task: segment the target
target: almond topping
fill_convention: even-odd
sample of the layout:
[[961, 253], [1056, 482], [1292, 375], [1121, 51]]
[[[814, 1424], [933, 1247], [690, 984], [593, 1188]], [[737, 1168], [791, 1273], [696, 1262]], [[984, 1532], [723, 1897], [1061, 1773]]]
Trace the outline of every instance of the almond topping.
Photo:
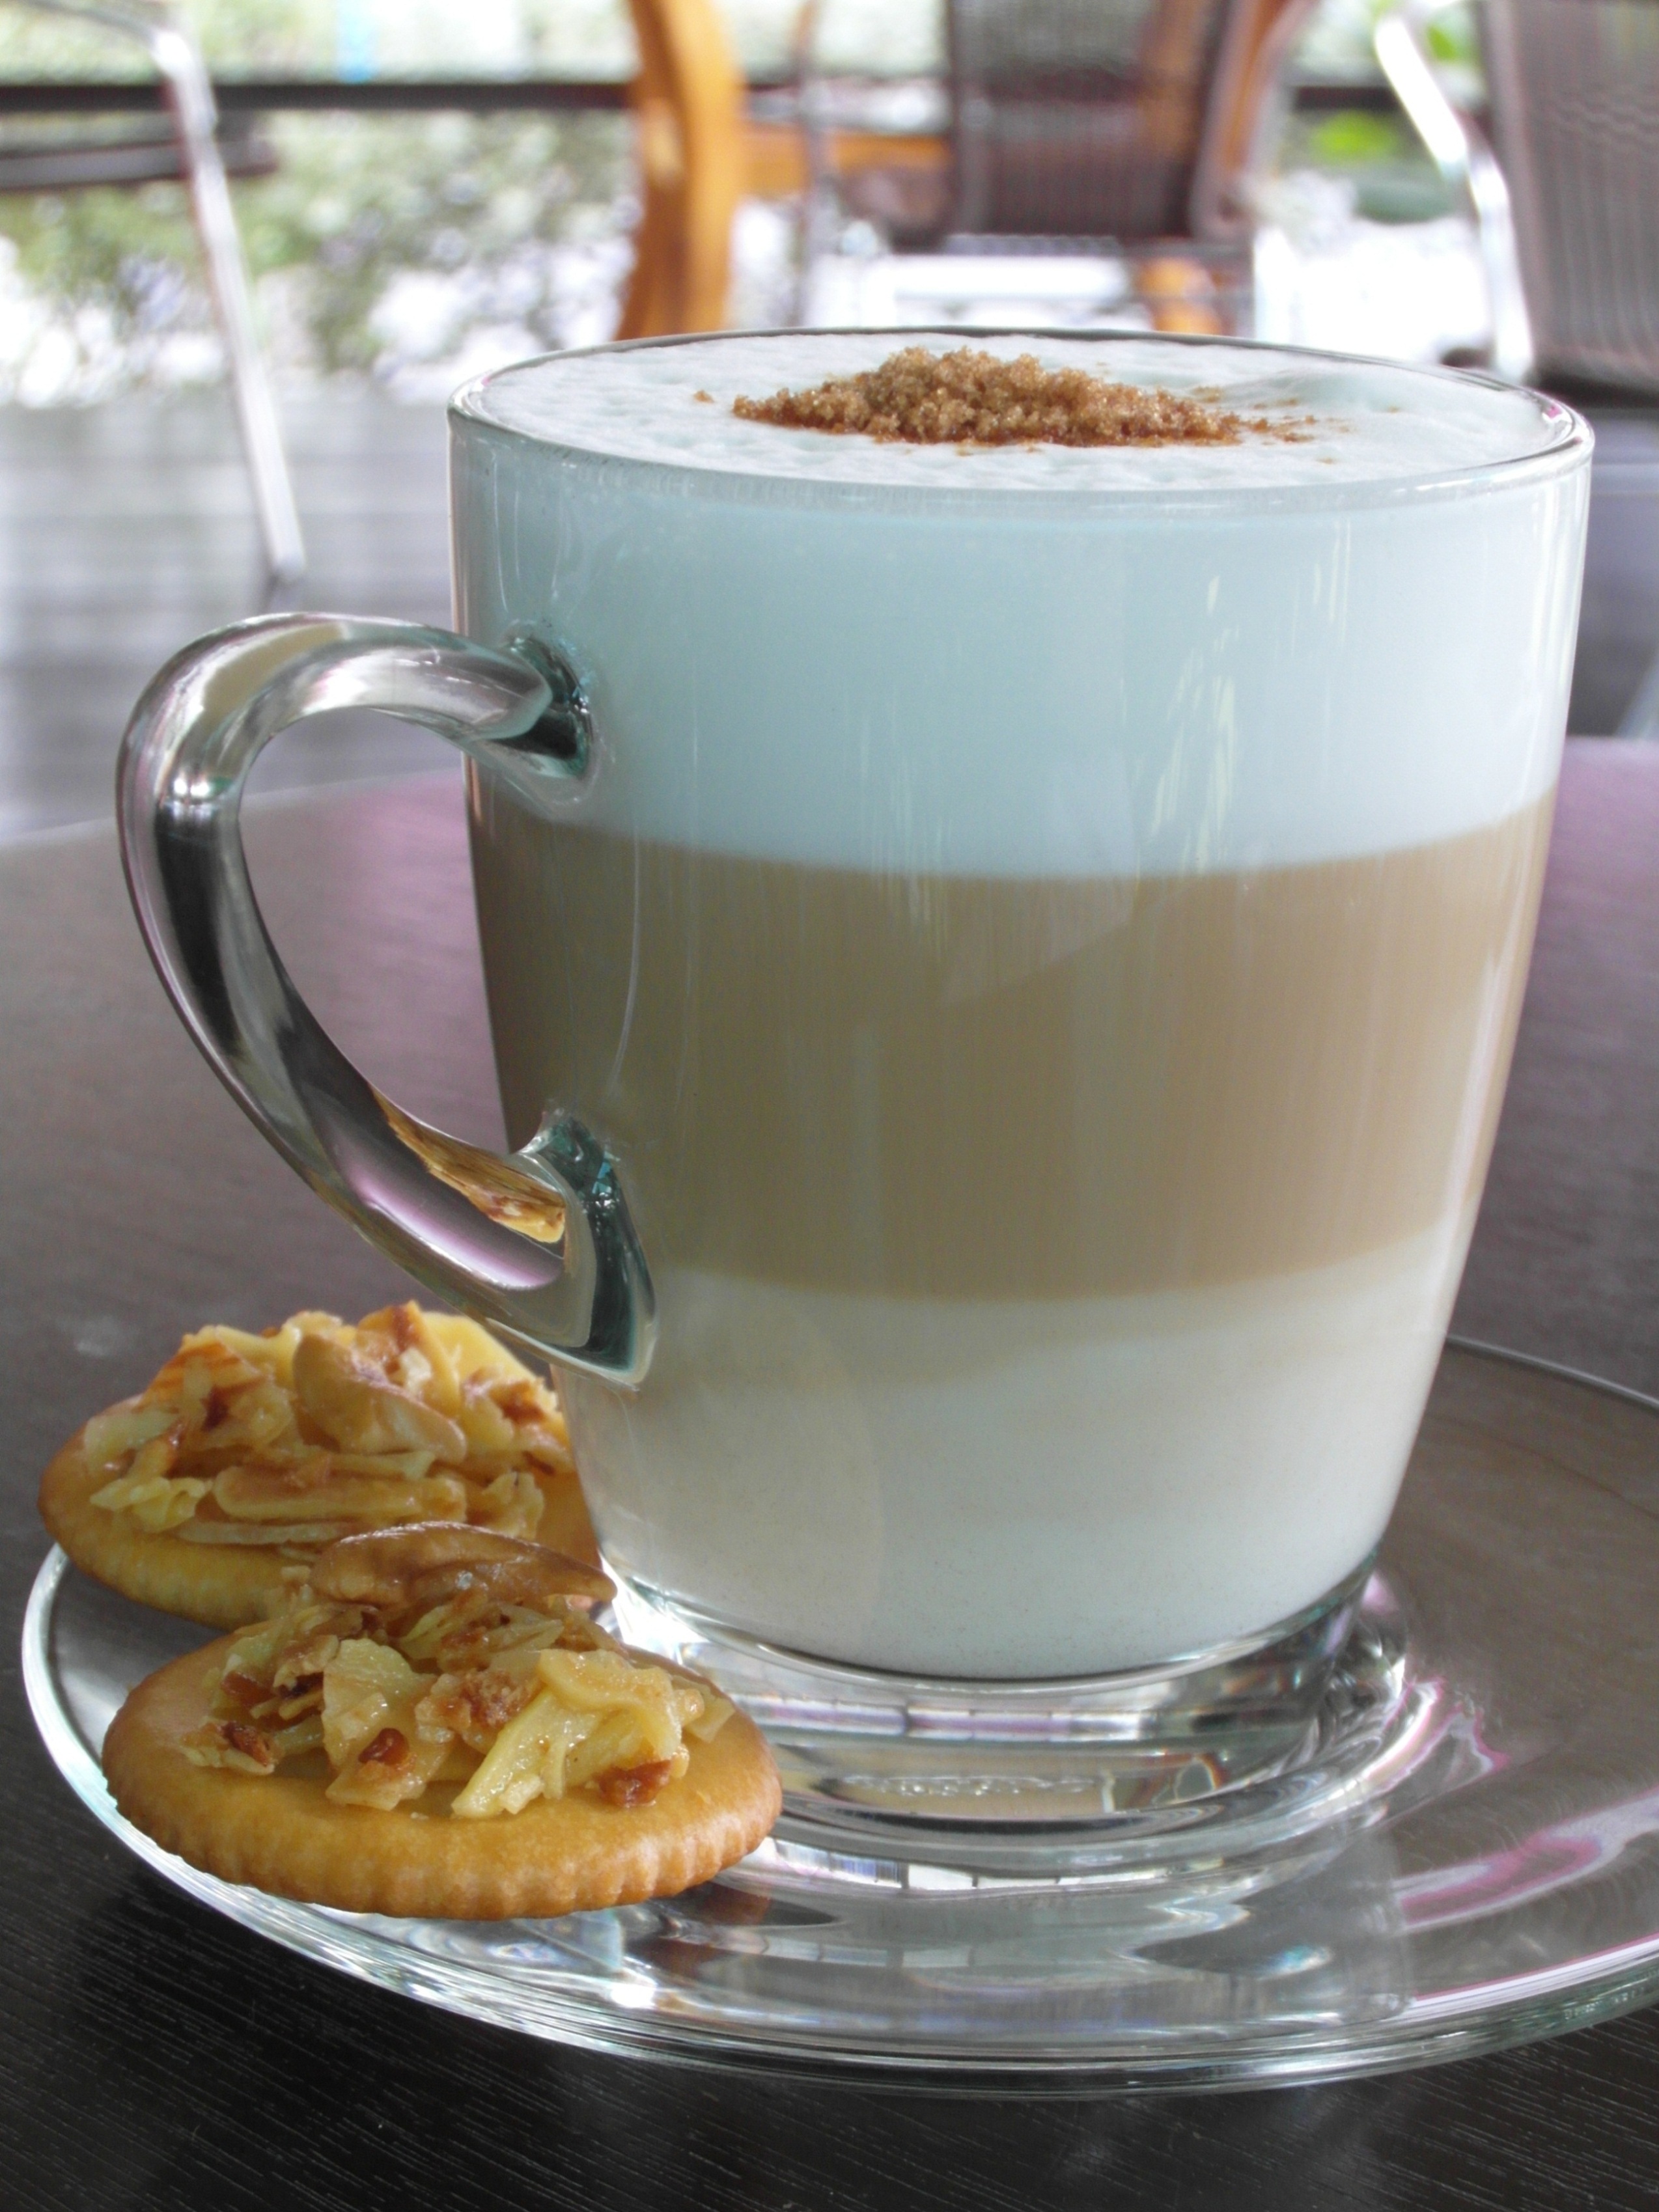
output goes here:
[[140, 1398], [94, 1417], [82, 1431], [82, 1449], [95, 1480], [91, 1503], [151, 1534], [173, 1534], [194, 1544], [313, 1549], [352, 1530], [469, 1519], [511, 1536], [532, 1538], [544, 1516], [545, 1474], [574, 1472], [564, 1419], [555, 1394], [476, 1323], [404, 1303], [368, 1316], [353, 1328], [326, 1314], [307, 1311], [258, 1336], [220, 1324], [189, 1334]]
[[245, 1631], [231, 1642], [211, 1719], [185, 1742], [186, 1754], [198, 1763], [268, 1774], [288, 1756], [322, 1750], [333, 1771], [325, 1793], [332, 1802], [391, 1812], [420, 1797], [438, 1776], [459, 1784], [448, 1809], [468, 1820], [513, 1815], [538, 1798], [556, 1799], [589, 1788], [620, 1810], [647, 1804], [688, 1771], [690, 1739], [707, 1741], [732, 1710], [707, 1684], [627, 1651], [571, 1603], [607, 1587], [602, 1577], [536, 1546], [467, 1526], [430, 1524], [348, 1537], [325, 1549], [282, 1614]]
[[346, 1536], [320, 1553], [312, 1570], [312, 1587], [319, 1596], [392, 1607], [417, 1602], [428, 1607], [471, 1589], [484, 1591], [501, 1604], [538, 1606], [556, 1599], [608, 1600], [616, 1593], [608, 1576], [551, 1550], [486, 1528], [428, 1524]]
[[408, 1755], [409, 1746], [405, 1736], [395, 1728], [388, 1727], [383, 1729], [358, 1755], [360, 1765], [397, 1765], [402, 1764]]
[[630, 1768], [615, 1769], [599, 1777], [596, 1785], [601, 1796], [611, 1803], [625, 1808], [651, 1802], [671, 1778], [671, 1761], [660, 1760]]

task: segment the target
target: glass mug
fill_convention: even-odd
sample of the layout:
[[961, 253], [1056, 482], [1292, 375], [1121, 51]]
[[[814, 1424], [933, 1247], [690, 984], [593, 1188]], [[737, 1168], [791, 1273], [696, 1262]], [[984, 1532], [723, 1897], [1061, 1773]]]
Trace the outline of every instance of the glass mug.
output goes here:
[[[795, 1799], [954, 1819], [1043, 1822], [1189, 1798], [1285, 1768], [1305, 1749], [1406, 1467], [1468, 1248], [1520, 1012], [1564, 732], [1588, 501], [1589, 433], [1567, 409], [1482, 380], [1200, 340], [997, 338], [1120, 375], [1235, 394], [1275, 426], [1229, 447], [1101, 453], [898, 447], [733, 420], [730, 398], [877, 362], [915, 332], [670, 340], [530, 362], [474, 384], [451, 407], [457, 630], [298, 614], [250, 622], [185, 649], [140, 702], [123, 751], [119, 815], [134, 903], [167, 988], [225, 1084], [307, 1181], [426, 1286], [558, 1364], [580, 1469], [629, 1638], [707, 1666], [772, 1728]], [[322, 1032], [286, 978], [253, 902], [237, 830], [239, 793], [258, 750], [286, 724], [345, 704], [422, 722], [465, 753], [474, 882], [510, 1155], [501, 1158], [421, 1125], [366, 1083]]]

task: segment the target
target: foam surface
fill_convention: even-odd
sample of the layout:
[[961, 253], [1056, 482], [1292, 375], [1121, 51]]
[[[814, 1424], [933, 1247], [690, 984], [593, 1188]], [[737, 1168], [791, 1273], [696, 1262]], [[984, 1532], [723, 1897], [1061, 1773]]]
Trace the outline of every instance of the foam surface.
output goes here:
[[[945, 875], [1144, 876], [1324, 860], [1455, 837], [1514, 814], [1553, 787], [1565, 723], [1589, 489], [1589, 440], [1569, 413], [1524, 393], [1450, 376], [1289, 352], [1160, 341], [1039, 341], [1046, 356], [1218, 384], [1241, 402], [1273, 381], [1346, 428], [1304, 446], [975, 452], [890, 446], [745, 422], [689, 395], [751, 390], [882, 358], [891, 333], [703, 340], [530, 362], [474, 386], [452, 419], [458, 623], [489, 643], [528, 630], [563, 652], [587, 690], [596, 737], [586, 775], [546, 788], [546, 808], [566, 820], [669, 845], [915, 878]], [[1559, 458], [1529, 468], [1487, 465], [1559, 441]], [[686, 465], [631, 466], [648, 453]]]
[[1123, 492], [1389, 484], [1431, 479], [1551, 450], [1572, 437], [1573, 417], [1545, 400], [1448, 374], [1268, 349], [1128, 337], [975, 337], [969, 343], [1007, 358], [1032, 351], [1047, 368], [1079, 367], [1112, 380], [1210, 398], [1236, 411], [1282, 421], [1315, 415], [1305, 442], [1249, 434], [1239, 446], [1090, 448], [919, 447], [759, 424], [732, 416], [731, 402], [873, 368], [905, 343], [944, 353], [964, 342], [959, 332], [746, 334], [689, 343], [553, 356], [510, 368], [474, 384], [457, 402], [465, 413], [551, 444], [678, 468], [840, 484], [979, 492]]

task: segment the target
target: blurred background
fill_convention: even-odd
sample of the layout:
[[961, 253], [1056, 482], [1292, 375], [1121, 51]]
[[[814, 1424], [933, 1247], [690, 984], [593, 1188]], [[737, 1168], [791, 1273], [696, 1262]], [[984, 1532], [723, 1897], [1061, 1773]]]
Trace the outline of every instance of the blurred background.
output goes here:
[[[1005, 324], [1217, 331], [1472, 367], [1543, 382], [1590, 409], [1601, 440], [1572, 728], [1595, 735], [1659, 729], [1659, 2], [1652, 0], [111, 0], [107, 6], [0, 0], [0, 836], [34, 835], [106, 816], [115, 743], [141, 682], [186, 636], [276, 603], [447, 619], [442, 400], [465, 377], [523, 355], [623, 335], [730, 325]], [[376, 775], [432, 759], [417, 738], [366, 723], [285, 739], [259, 771], [272, 784]]]
[[[179, 10], [221, 85], [238, 216], [272, 369], [288, 388], [354, 378], [403, 399], [441, 399], [466, 375], [527, 352], [603, 340], [615, 333], [639, 212], [631, 117], [550, 106], [543, 79], [626, 87], [637, 68], [637, 41], [624, 0], [191, 0]], [[1389, 93], [1373, 50], [1372, 0], [1322, 0], [1295, 39], [1258, 191], [1271, 228], [1261, 314], [1287, 336], [1424, 359], [1487, 343], [1489, 318], [1470, 220]], [[37, 408], [210, 383], [222, 374], [221, 352], [181, 188], [155, 181], [139, 189], [9, 193], [0, 203], [0, 397]], [[877, 136], [947, 138], [951, 118], [945, 0], [719, 0], [715, 10], [759, 119], [787, 125], [805, 31], [826, 103]], [[884, 177], [866, 147], [846, 207], [804, 226], [783, 149], [767, 143], [732, 227], [729, 319], [738, 325], [793, 323], [801, 305], [834, 313], [878, 291], [886, 249], [944, 226], [944, 167], [903, 171], [904, 145]], [[143, 51], [102, 25], [4, 2], [0, 6], [0, 76], [13, 96], [3, 143], [12, 153], [86, 137], [61, 115], [26, 112], [27, 88], [143, 82], [153, 76]], [[1477, 106], [1483, 97], [1475, 27], [1462, 8], [1435, 21], [1433, 37]], [[1092, 298], [1068, 269], [1078, 298], [1057, 300], [1069, 322], [1142, 320], [1105, 270]], [[286, 78], [288, 100], [333, 76], [353, 106], [252, 108], [236, 97]], [[1130, 54], [1145, 8], [1108, 0], [1069, 11], [1117, 32]], [[522, 104], [467, 112], [467, 77], [514, 88]], [[454, 106], [425, 113], [385, 104], [402, 79], [410, 98], [453, 89]], [[801, 301], [804, 252], [851, 263], [820, 270]], [[937, 308], [963, 320], [998, 300], [940, 299]]]

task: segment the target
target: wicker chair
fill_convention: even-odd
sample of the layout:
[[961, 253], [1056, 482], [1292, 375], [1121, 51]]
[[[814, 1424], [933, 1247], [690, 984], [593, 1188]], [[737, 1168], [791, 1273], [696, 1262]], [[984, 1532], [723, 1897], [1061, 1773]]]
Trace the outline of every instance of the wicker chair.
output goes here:
[[[1479, 124], [1455, 110], [1436, 80], [1422, 34], [1431, 6], [1418, 1], [1378, 23], [1378, 54], [1442, 171], [1469, 185], [1493, 293], [1497, 366], [1516, 377], [1613, 388], [1650, 399], [1659, 393], [1659, 0], [1484, 0], [1480, 21], [1498, 179], [1480, 182], [1486, 143]], [[1656, 656], [1622, 716], [1617, 735], [1659, 736], [1659, 654]], [[1504, 343], [1504, 296], [1512, 286], [1520, 312], [1506, 319], [1517, 333]]]
[[[1240, 269], [1249, 224], [1247, 180], [1256, 156], [1265, 110], [1285, 55], [1313, 0], [950, 0], [951, 171], [934, 235], [1031, 246], [1037, 241], [1105, 249], [1138, 262], [1156, 320], [1164, 327], [1214, 327], [1182, 301], [1184, 269], [1199, 295], [1209, 292], [1202, 264]], [[858, 208], [856, 179], [844, 196]]]
[[950, 15], [956, 190], [951, 228], [968, 234], [1138, 240], [1185, 234], [1208, 92], [1216, 73], [1225, 21], [1224, 0], [1042, 0], [1013, 8], [1002, 0], [955, 0]]
[[1013, 236], [1094, 237], [1125, 246], [1158, 240], [1237, 238], [1249, 227], [1245, 183], [1256, 155], [1265, 109], [1282, 63], [1314, 0], [952, 0], [951, 17], [957, 193], [952, 227], [959, 231]]
[[1531, 321], [1538, 373], [1547, 377], [1588, 380], [1659, 394], [1659, 6], [1655, 0], [1486, 0], [1481, 21], [1495, 144], [1510, 191], [1522, 276]]
[[[1650, 398], [1659, 394], [1659, 6], [1655, 0], [1486, 0], [1483, 31], [1495, 141], [1511, 189], [1520, 262], [1540, 373], [1549, 380], [1610, 386]], [[1617, 735], [1659, 737], [1659, 654], [1657, 651], [1621, 716]]]

